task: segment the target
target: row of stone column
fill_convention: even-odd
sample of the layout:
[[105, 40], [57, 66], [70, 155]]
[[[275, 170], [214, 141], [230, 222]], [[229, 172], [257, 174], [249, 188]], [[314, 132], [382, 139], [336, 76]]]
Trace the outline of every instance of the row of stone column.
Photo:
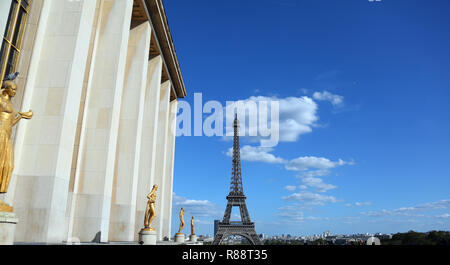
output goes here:
[[134, 241], [143, 223], [147, 197], [153, 184], [158, 184], [157, 217], [153, 223], [160, 239], [170, 234], [177, 100], [170, 102], [171, 82], [167, 81], [161, 84], [163, 61], [160, 55], [149, 60], [151, 29], [149, 21], [131, 30], [130, 26], [133, 4], [133, 0], [87, 0], [79, 1], [57, 0], [45, 0], [42, 7], [22, 107], [32, 109], [35, 114], [33, 120], [19, 124], [15, 141], [15, 170], [6, 201], [13, 205], [19, 218], [15, 242], [47, 242], [56, 243], [68, 240], [93, 241]]

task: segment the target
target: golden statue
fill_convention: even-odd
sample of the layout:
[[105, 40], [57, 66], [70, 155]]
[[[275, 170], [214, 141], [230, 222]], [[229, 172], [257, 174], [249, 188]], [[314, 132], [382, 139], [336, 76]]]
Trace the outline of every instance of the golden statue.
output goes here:
[[192, 215], [191, 224], [191, 235], [195, 235], [195, 232], [194, 227], [195, 229], [194, 224], [194, 218]]
[[156, 193], [158, 186], [154, 185], [151, 192], [147, 195], [148, 200], [144, 218], [144, 231], [155, 231], [155, 229], [151, 226], [151, 222], [152, 222], [156, 215], [155, 208], [156, 197]]
[[[7, 193], [14, 165], [14, 157], [11, 139], [12, 128], [23, 118], [27, 119], [31, 119], [33, 115], [32, 111], [21, 113], [23, 112], [15, 112], [10, 99], [16, 95], [17, 85], [10, 80], [3, 82], [0, 92], [0, 194]], [[0, 200], [0, 211], [7, 212], [12, 212], [13, 208]]]
[[180, 216], [180, 227], [178, 233], [179, 234], [181, 234], [181, 230], [183, 229], [185, 225], [184, 218], [184, 208], [181, 208], [179, 216]]

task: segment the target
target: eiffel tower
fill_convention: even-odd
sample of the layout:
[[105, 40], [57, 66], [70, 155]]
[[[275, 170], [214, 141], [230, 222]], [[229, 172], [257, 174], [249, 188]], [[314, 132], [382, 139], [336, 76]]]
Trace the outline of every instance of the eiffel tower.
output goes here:
[[[232, 171], [230, 192], [228, 196], [226, 197], [228, 202], [222, 222], [219, 222], [219, 228], [214, 238], [213, 245], [219, 245], [223, 239], [230, 235], [239, 235], [248, 239], [251, 244], [256, 245], [261, 245], [263, 244], [256, 233], [254, 223], [251, 221], [246, 204], [246, 196], [244, 195], [242, 181], [241, 169], [240, 152], [239, 135], [238, 131], [239, 127], [239, 122], [236, 115], [234, 122], [234, 132], [233, 155], [233, 166]], [[230, 222], [230, 219], [233, 206], [238, 206], [240, 209], [241, 222]]]

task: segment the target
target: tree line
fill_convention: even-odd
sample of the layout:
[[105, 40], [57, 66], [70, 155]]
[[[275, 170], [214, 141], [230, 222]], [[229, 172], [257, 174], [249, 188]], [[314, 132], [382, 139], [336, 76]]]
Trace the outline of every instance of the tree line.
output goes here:
[[398, 233], [393, 235], [392, 239], [385, 239], [381, 240], [381, 245], [450, 245], [450, 232], [446, 231], [432, 231], [424, 233], [417, 232], [413, 231], [410, 231], [406, 233]]

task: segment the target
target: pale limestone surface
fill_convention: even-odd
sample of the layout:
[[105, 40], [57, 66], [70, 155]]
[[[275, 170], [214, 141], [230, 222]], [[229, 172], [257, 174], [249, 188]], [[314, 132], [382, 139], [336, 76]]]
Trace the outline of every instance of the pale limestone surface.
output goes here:
[[156, 200], [156, 204], [155, 206], [158, 213], [153, 222], [154, 226], [158, 233], [158, 240], [162, 240], [163, 236], [162, 235], [163, 227], [166, 225], [163, 221], [164, 212], [166, 209], [162, 208], [165, 202], [165, 197], [161, 195], [165, 191], [164, 182], [166, 175], [167, 149], [167, 144], [169, 125], [170, 96], [171, 86], [170, 81], [165, 81], [161, 86], [158, 118], [157, 137], [155, 164], [155, 177], [154, 184], [158, 185], [159, 194], [160, 194], [160, 198]]
[[162, 222], [164, 225], [162, 228], [162, 238], [166, 237], [170, 238], [171, 233], [172, 207], [173, 176], [174, 166], [175, 144], [177, 120], [178, 102], [179, 101], [175, 100], [170, 103], [169, 109], [168, 126], [167, 136], [166, 155], [166, 159], [164, 180], [162, 196], [162, 209], [165, 209], [162, 213]]
[[[17, 95], [12, 99], [12, 103], [15, 110], [23, 110], [22, 106], [24, 98], [24, 93], [29, 75], [29, 70], [32, 65], [36, 66], [36, 62], [30, 64], [32, 52], [35, 46], [35, 42], [37, 34], [43, 2], [45, 0], [35, 0], [30, 7], [30, 12], [27, 20], [23, 43], [22, 44], [18, 68], [19, 76], [15, 81], [18, 86]], [[17, 178], [14, 174], [10, 182], [8, 194], [1, 194], [0, 199], [11, 205], [14, 204], [15, 190], [17, 182]], [[17, 128], [21, 127], [19, 122], [18, 126], [14, 127], [11, 136], [13, 144], [15, 147], [15, 152], [16, 162], [17, 164], [18, 151], [22, 148], [23, 138], [23, 134], [19, 137], [18, 145], [15, 145]], [[30, 76], [30, 80], [36, 77], [36, 67], [34, 67], [34, 70]], [[7, 3], [9, 13], [9, 5], [11, 1], [1, 1], [0, 6], [2, 6]], [[0, 20], [4, 14], [2, 8], [0, 8]], [[43, 31], [41, 25], [41, 33]], [[30, 99], [30, 95], [28, 95], [28, 99]], [[29, 107], [29, 105], [25, 107]]]
[[[158, 122], [159, 101], [161, 85], [162, 61], [161, 54], [149, 60], [148, 68], [143, 121], [141, 146], [140, 155], [141, 161], [147, 161], [139, 164], [139, 175], [137, 191], [136, 205], [135, 240], [138, 240], [137, 233], [143, 224], [145, 211], [147, 203], [147, 196], [151, 189], [155, 179], [156, 143], [156, 137]], [[161, 196], [160, 189], [157, 192], [157, 197]], [[158, 215], [158, 209], [156, 209], [157, 213]]]
[[0, 212], [0, 245], [13, 245], [14, 241], [14, 237], [16, 226], [18, 219], [17, 219], [15, 214], [14, 213], [10, 213]]
[[[32, 43], [28, 43], [29, 36], [25, 36], [24, 41], [28, 42], [23, 45], [29, 45], [33, 47], [28, 47], [30, 52], [33, 51], [30, 62], [28, 66], [19, 65], [19, 70], [26, 68], [28, 75], [24, 79], [22, 74], [19, 77], [19, 82], [26, 79], [26, 85], [22, 85], [22, 89], [19, 89], [18, 95], [22, 93], [22, 97], [19, 103], [16, 102], [17, 98], [15, 96], [12, 101], [17, 109], [29, 108], [33, 97], [33, 90], [35, 86], [37, 77], [37, 73], [39, 69], [39, 63], [44, 42], [48, 18], [51, 6], [47, 3], [47, 5], [43, 6], [43, 0], [37, 0], [32, 2], [32, 8], [33, 14], [30, 15], [30, 19], [34, 21], [36, 18], [36, 12], [39, 11], [39, 21], [35, 23], [36, 29], [36, 37]], [[13, 130], [14, 144], [15, 168], [20, 165], [17, 158], [21, 156], [21, 153], [24, 148], [24, 141], [25, 133], [28, 123], [19, 123]], [[17, 170], [14, 169], [8, 192], [5, 196], [3, 200], [10, 205], [14, 205], [16, 200], [15, 195], [15, 188], [20, 177], [16, 174]], [[22, 56], [21, 56], [20, 62], [23, 63]]]
[[[28, 72], [29, 67], [32, 53], [35, 41], [42, 5], [44, 0], [37, 0], [32, 2], [26, 24], [20, 55], [17, 71], [21, 73], [15, 81], [19, 89], [17, 91], [16, 96], [12, 99], [12, 103], [15, 109], [22, 109], [22, 105], [24, 94], [24, 88], [27, 82]], [[14, 140], [16, 128], [13, 128], [12, 140], [13, 138]]]
[[78, 102], [71, 99], [80, 97], [82, 85], [78, 80], [83, 79], [89, 45], [89, 40], [91, 25], [94, 16], [93, 9], [96, 5], [91, 1], [82, 1], [78, 3], [71, 3], [63, 1], [45, 1], [43, 6], [38, 30], [40, 34], [36, 40], [34, 51], [40, 55], [33, 56], [28, 75], [29, 80], [24, 95], [23, 109], [31, 109], [35, 112], [32, 120], [21, 122], [20, 134], [16, 135], [16, 142], [15, 146], [16, 154], [15, 169], [13, 178], [17, 178], [14, 204], [18, 216], [21, 221], [17, 226], [16, 241], [60, 242], [64, 239], [66, 203], [76, 125], [78, 118]]
[[88, 84], [86, 102], [83, 121], [74, 187], [68, 233], [68, 237], [76, 237], [83, 241], [92, 241], [96, 235], [100, 235], [100, 242], [108, 242], [111, 202], [116, 153], [116, 149], [125, 72], [131, 14], [133, 4], [133, 0], [103, 0], [100, 6], [98, 27], [94, 50], [95, 56], [92, 61], [91, 71]]
[[15, 168], [9, 191], [2, 199], [16, 208], [20, 221], [15, 232], [15, 242], [61, 243], [66, 241], [89, 242], [95, 238], [102, 242], [138, 240], [138, 234], [144, 220], [144, 213], [147, 201], [146, 197], [154, 183], [159, 185], [154, 227], [158, 228], [157, 239], [161, 240], [165, 236], [170, 237], [170, 233], [177, 100], [170, 103], [171, 81], [161, 84], [163, 60], [160, 54], [148, 61], [150, 26], [147, 22], [129, 32], [133, 0], [88, 0], [80, 1], [58, 0], [34, 0], [32, 6], [34, 12], [28, 21], [35, 26], [28, 29], [36, 35], [25, 36], [24, 49], [20, 69], [25, 68], [27, 75], [22, 80], [24, 87], [23, 99], [16, 102], [20, 110], [34, 109], [35, 115], [32, 120], [19, 123], [15, 137]]
[[139, 234], [139, 240], [138, 242], [143, 245], [156, 245], [157, 243], [157, 232], [155, 231], [140, 231]]
[[0, 1], [0, 31], [3, 37], [3, 34], [5, 31], [7, 21], [9, 12], [10, 11], [11, 1]]
[[131, 30], [128, 45], [127, 65], [125, 73], [126, 78], [122, 100], [122, 106], [120, 117], [118, 141], [118, 145], [116, 151], [116, 164], [114, 176], [109, 235], [109, 241], [133, 241], [135, 236], [136, 201], [140, 162], [147, 163], [140, 155], [142, 137], [142, 133], [147, 76], [149, 51], [150, 49], [150, 24], [147, 22]]
[[[91, 69], [92, 59], [95, 55], [94, 52], [95, 42], [97, 34], [97, 26], [100, 19], [100, 5], [101, 1], [96, 1], [96, 6], [94, 20], [92, 27], [90, 41], [90, 46], [87, 61], [85, 73], [83, 83], [83, 87], [82, 94], [80, 99], [78, 120], [73, 154], [72, 157], [72, 165], [70, 179], [69, 184], [68, 197], [66, 207], [66, 219], [70, 220], [71, 210], [73, 205], [72, 200], [75, 183], [75, 175], [78, 161], [78, 157], [80, 146], [81, 130], [83, 125], [83, 121], [85, 105], [87, 93], [87, 86], [89, 82]], [[72, 240], [79, 241], [79, 238], [71, 238], [67, 238], [68, 241]], [[69, 224], [69, 220], [66, 223], [66, 235], [68, 230]]]
[[174, 238], [174, 242], [177, 243], [184, 243], [185, 241], [185, 235], [181, 233], [182, 234], [179, 234], [177, 233]]

